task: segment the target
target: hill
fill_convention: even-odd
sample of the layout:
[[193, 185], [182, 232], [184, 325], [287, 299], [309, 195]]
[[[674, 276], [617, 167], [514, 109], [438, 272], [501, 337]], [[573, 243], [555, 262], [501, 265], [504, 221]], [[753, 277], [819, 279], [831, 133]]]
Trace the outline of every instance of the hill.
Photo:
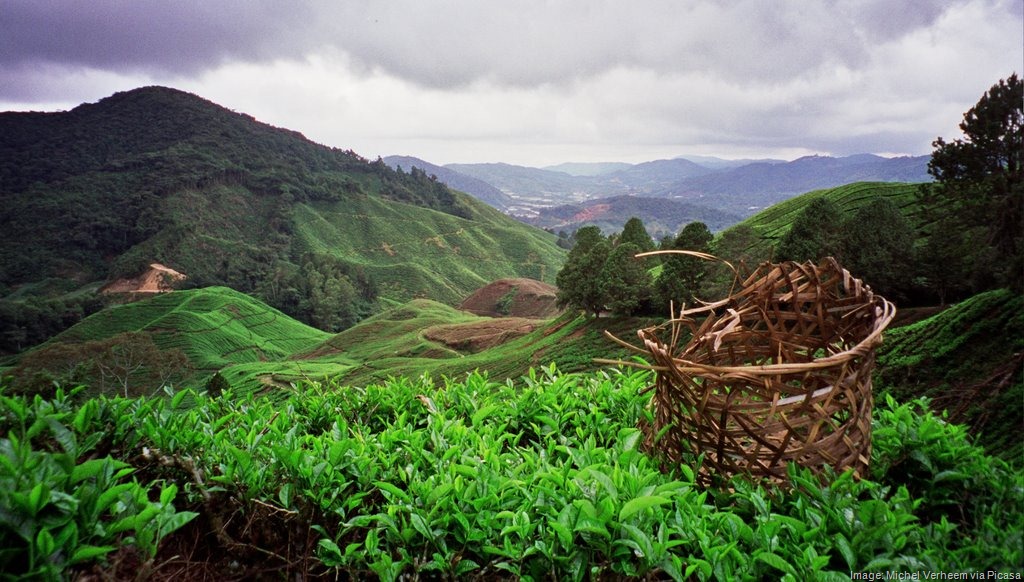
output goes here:
[[547, 318], [554, 317], [561, 313], [556, 304], [557, 287], [540, 281], [521, 278], [517, 279], [502, 279], [494, 281], [472, 293], [459, 305], [460, 309], [474, 314], [495, 317], [507, 316], [533, 318]]
[[889, 331], [878, 352], [877, 385], [902, 400], [925, 396], [930, 397], [933, 408], [948, 411], [950, 422], [967, 424], [989, 451], [1017, 463], [1024, 461], [1024, 443], [1018, 430], [1024, 423], [1024, 336], [1019, 332], [1024, 326], [1024, 297], [1009, 290], [996, 290], [979, 294], [921, 321]]
[[736, 223], [739, 219], [738, 215], [720, 211], [703, 205], [677, 201], [668, 199], [637, 196], [618, 196], [609, 198], [600, 198], [578, 203], [539, 209], [537, 216], [524, 219], [528, 223], [548, 229], [574, 231], [585, 225], [597, 225], [607, 234], [622, 230], [623, 225], [633, 216], [642, 220], [648, 232], [656, 239], [666, 235], [677, 235], [686, 224], [697, 221], [704, 222], [714, 232]]
[[810, 202], [819, 198], [827, 198], [833, 201], [844, 214], [850, 214], [878, 198], [886, 198], [893, 202], [913, 224], [917, 225], [919, 221], [916, 195], [920, 186], [916, 184], [896, 183], [860, 182], [833, 188], [811, 191], [776, 204], [745, 219], [732, 227], [736, 229], [750, 227], [756, 233], [757, 239], [751, 242], [752, 246], [749, 250], [766, 252], [786, 235], [795, 219]]
[[595, 176], [614, 172], [630, 168], [632, 164], [617, 162], [596, 162], [592, 163], [582, 162], [569, 162], [550, 166], [541, 167], [541, 169], [550, 171], [566, 173], [575, 176]]
[[232, 365], [258, 363], [272, 368], [294, 353], [309, 349], [328, 339], [331, 335], [297, 321], [259, 301], [224, 286], [159, 294], [137, 302], [110, 307], [87, 318], [35, 348], [6, 360], [8, 370], [16, 379], [14, 386], [20, 391], [48, 393], [52, 391], [54, 382], [64, 385], [86, 384], [93, 393], [152, 394], [164, 385], [208, 386], [212, 375]]
[[716, 208], [746, 216], [799, 194], [815, 190], [836, 187], [855, 182], [929, 182], [933, 179], [927, 172], [928, 156], [888, 158], [867, 154], [846, 157], [810, 156], [785, 163], [760, 162], [701, 176], [685, 179], [655, 194], [681, 200], [711, 205]]
[[316, 290], [329, 280], [341, 281], [346, 293], [360, 298], [357, 313], [370, 312], [376, 295], [401, 302], [419, 295], [453, 303], [493, 278], [524, 276], [551, 281], [564, 256], [554, 237], [509, 218], [468, 196], [450, 189], [420, 170], [399, 173], [380, 161], [371, 163], [354, 153], [317, 145], [295, 132], [269, 126], [185, 92], [159, 87], [149, 87], [121, 93], [62, 113], [0, 113], [0, 201], [6, 208], [0, 219], [0, 294], [25, 298], [22, 289], [43, 289], [42, 280], [67, 280], [72, 290], [90, 283], [137, 276], [156, 261], [187, 276], [189, 286], [224, 285], [256, 295], [291, 314], [315, 323]]
[[474, 315], [431, 300], [419, 299], [385, 310], [327, 339], [318, 345], [279, 362], [253, 362], [230, 366], [221, 372], [234, 388], [243, 392], [258, 391], [270, 386], [288, 387], [301, 381], [331, 379], [360, 387], [394, 377], [418, 377], [424, 374], [436, 379], [460, 376], [475, 370], [483, 371], [500, 380], [525, 374], [532, 367], [555, 365], [560, 369], [575, 371], [594, 370], [599, 366], [592, 361], [597, 357], [628, 357], [628, 353], [603, 336], [604, 329], [624, 336], [654, 320], [638, 318], [586, 318], [570, 312], [549, 320], [515, 317], [494, 318]]
[[418, 168], [429, 174], [436, 176], [438, 180], [453, 189], [469, 194], [477, 199], [503, 211], [507, 210], [512, 203], [511, 199], [504, 193], [487, 182], [445, 167], [435, 165], [415, 157], [407, 156], [388, 156], [383, 158], [384, 162], [394, 169], [402, 168], [408, 171], [414, 168]]
[[[932, 178], [927, 172], [928, 156], [888, 158], [867, 154], [843, 157], [810, 156], [787, 162], [776, 160], [723, 160], [716, 158], [693, 156], [647, 162], [609, 172], [599, 171], [608, 165], [580, 166], [570, 164], [540, 169], [502, 164], [455, 164], [446, 166], [490, 183], [516, 200], [522, 208], [516, 214], [535, 215], [541, 208], [624, 195], [670, 198], [679, 201], [698, 204], [723, 212], [743, 217], [791, 197], [809, 191], [868, 181], [901, 182], [930, 182]], [[551, 170], [563, 167], [567, 172]]]

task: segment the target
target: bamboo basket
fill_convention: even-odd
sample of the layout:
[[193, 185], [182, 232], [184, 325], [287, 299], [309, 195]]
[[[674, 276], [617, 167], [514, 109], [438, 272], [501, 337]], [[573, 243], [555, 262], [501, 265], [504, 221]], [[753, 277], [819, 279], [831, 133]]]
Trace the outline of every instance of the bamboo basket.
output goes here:
[[[871, 453], [872, 373], [875, 349], [882, 341], [882, 333], [896, 313], [893, 304], [878, 296], [830, 257], [816, 265], [810, 262], [763, 263], [723, 300], [682, 311], [665, 324], [637, 331], [642, 345], [638, 347], [605, 332], [613, 340], [645, 356], [652, 364], [615, 361], [656, 371], [653, 399], [654, 425], [644, 427], [647, 445], [662, 454], [668, 463], [679, 463], [685, 451], [705, 456], [697, 481], [706, 486], [740, 473], [781, 483], [787, 482], [787, 465], [793, 462], [819, 473], [826, 465], [840, 472], [850, 468], [858, 478], [867, 474]], [[715, 260], [711, 255], [686, 251], [662, 251], [638, 256], [675, 252]]]

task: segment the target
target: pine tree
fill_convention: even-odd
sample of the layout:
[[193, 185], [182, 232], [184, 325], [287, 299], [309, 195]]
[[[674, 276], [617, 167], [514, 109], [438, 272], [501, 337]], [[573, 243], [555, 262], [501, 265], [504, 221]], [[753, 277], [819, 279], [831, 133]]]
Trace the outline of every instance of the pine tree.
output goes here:
[[842, 222], [839, 259], [844, 267], [854, 275], [891, 300], [903, 298], [912, 281], [914, 268], [913, 261], [915, 234], [913, 227], [899, 209], [889, 199], [879, 198], [860, 208], [854, 215]]
[[565, 264], [556, 276], [557, 294], [557, 302], [560, 307], [572, 307], [596, 314], [604, 309], [604, 298], [599, 277], [610, 252], [610, 245], [596, 225], [580, 228], [576, 233], [576, 243], [570, 251]]
[[982, 251], [968, 263], [974, 264], [975, 279], [979, 281], [978, 270], [988, 271], [995, 280], [992, 284], [1004, 284], [1019, 290], [1024, 286], [1024, 142], [1024, 83], [1014, 74], [992, 86], [965, 115], [960, 127], [965, 137], [949, 142], [938, 137], [933, 143], [934, 150], [929, 165], [929, 172], [935, 179], [935, 185], [922, 188], [920, 201], [930, 236], [972, 237], [976, 228], [985, 233]]
[[655, 246], [653, 241], [640, 218], [636, 217], [631, 217], [625, 224], [622, 232], [618, 240], [618, 244], [631, 243], [635, 245], [639, 250], [636, 252], [647, 252], [653, 250]]
[[791, 228], [777, 246], [776, 253], [778, 260], [803, 261], [816, 261], [827, 256], [838, 256], [840, 249], [837, 233], [842, 221], [842, 214], [835, 202], [827, 198], [817, 198], [808, 204], [795, 219]]
[[599, 277], [609, 310], [619, 315], [630, 315], [647, 302], [650, 296], [652, 280], [641, 259], [637, 259], [634, 255], [640, 252], [640, 248], [631, 242], [622, 242], [611, 251]]
[[[691, 256], [673, 254], [664, 256], [662, 271], [656, 282], [655, 293], [659, 308], [666, 308], [671, 301], [677, 310], [683, 303], [692, 305], [701, 287], [701, 283], [706, 275], [708, 267], [707, 261]], [[707, 252], [713, 236], [707, 226], [701, 222], [693, 222], [684, 227], [673, 243], [673, 249]]]

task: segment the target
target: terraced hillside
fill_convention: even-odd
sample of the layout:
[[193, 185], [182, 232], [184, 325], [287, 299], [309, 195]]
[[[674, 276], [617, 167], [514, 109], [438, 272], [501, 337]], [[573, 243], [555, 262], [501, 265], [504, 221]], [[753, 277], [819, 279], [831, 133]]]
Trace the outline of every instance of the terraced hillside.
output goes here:
[[137, 302], [108, 308], [87, 318], [40, 346], [40, 350], [59, 344], [81, 344], [105, 340], [124, 333], [141, 332], [150, 335], [158, 348], [165, 350], [180, 349], [194, 368], [197, 381], [228, 365], [241, 363], [279, 361], [294, 353], [308, 349], [327, 339], [331, 335], [297, 321], [257, 300], [226, 287], [213, 287], [201, 289], [178, 291], [159, 295]]
[[812, 201], [819, 198], [829, 198], [846, 214], [850, 214], [877, 198], [886, 198], [893, 202], [914, 225], [919, 221], [916, 196], [921, 184], [881, 182], [856, 182], [841, 187], [817, 190], [780, 202], [744, 220], [731, 228], [750, 226], [758, 236], [757, 245], [765, 247], [775, 244], [788, 232], [796, 216]]
[[259, 390], [267, 386], [287, 387], [302, 380], [323, 380], [327, 377], [352, 385], [361, 386], [399, 376], [416, 377], [425, 374], [433, 378], [458, 377], [475, 370], [485, 371], [495, 379], [514, 378], [527, 372], [529, 368], [554, 364], [560, 369], [573, 371], [592, 370], [598, 367], [592, 360], [597, 357], [627, 357], [626, 352], [602, 336], [605, 328], [623, 337], [651, 321], [637, 318], [590, 318], [569, 314], [550, 320], [534, 320], [522, 318], [491, 318], [472, 315], [431, 300], [415, 300], [406, 304], [388, 309], [287, 360], [278, 362], [256, 362], [234, 365], [221, 372], [240, 391]]
[[1009, 290], [996, 290], [980, 294], [914, 324], [896, 328], [886, 333], [884, 342], [879, 350], [876, 383], [880, 389], [889, 391], [902, 400], [925, 396], [932, 399], [933, 408], [948, 411], [952, 422], [968, 424], [984, 445], [992, 452], [1018, 462], [1024, 461], [1024, 444], [1019, 431], [1024, 424], [1024, 340], [1024, 297]]

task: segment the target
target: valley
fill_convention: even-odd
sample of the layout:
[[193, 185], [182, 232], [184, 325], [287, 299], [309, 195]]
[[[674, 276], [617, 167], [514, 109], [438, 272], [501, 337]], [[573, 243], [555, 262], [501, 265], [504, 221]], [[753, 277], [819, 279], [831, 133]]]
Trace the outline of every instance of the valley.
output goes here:
[[[733, 161], [701, 156], [640, 163], [570, 163], [538, 169], [499, 163], [433, 165], [408, 155], [368, 160], [174, 89], [146, 86], [59, 113], [0, 113], [0, 469], [0, 571], [46, 578], [151, 576], [155, 579], [347, 578], [540, 579], [838, 579], [856, 571], [1016, 571], [1024, 561], [1024, 446], [1014, 428], [1024, 424], [1019, 251], [1020, 234], [998, 229], [1020, 195], [1019, 183], [1000, 197], [972, 198], [929, 175], [929, 158], [836, 157]], [[621, 365], [638, 357], [606, 336], [634, 339], [637, 330], [666, 323], [667, 305], [721, 299], [762, 261], [812, 261], [833, 255], [874, 292], [895, 300], [902, 316], [858, 365], [875, 365], [866, 417], [875, 439], [862, 478], [790, 465], [785, 484], [732, 478], [722, 487], [705, 487], [698, 476], [705, 458], [688, 449], [672, 464], [654, 434], [653, 373]], [[713, 254], [737, 267], [680, 256], [636, 259], [652, 247]]]

